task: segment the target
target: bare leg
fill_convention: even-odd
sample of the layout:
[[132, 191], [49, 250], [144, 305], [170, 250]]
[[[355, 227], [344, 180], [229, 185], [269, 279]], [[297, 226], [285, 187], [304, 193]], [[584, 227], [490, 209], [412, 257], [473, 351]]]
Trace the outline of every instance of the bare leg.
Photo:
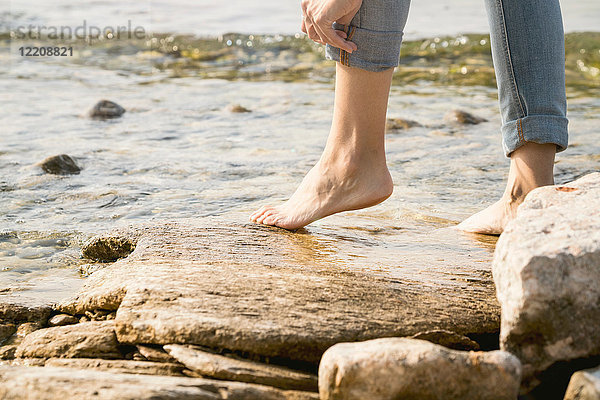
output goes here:
[[529, 142], [511, 153], [511, 161], [507, 187], [501, 199], [489, 207], [467, 219], [457, 226], [461, 230], [478, 233], [489, 234], [501, 234], [506, 224], [516, 216], [517, 207], [522, 203], [526, 195], [532, 190], [538, 187], [554, 184], [553, 169], [556, 148], [556, 144], [539, 144]]
[[290, 230], [299, 228], [319, 219], [335, 213], [369, 207], [377, 204], [388, 198], [393, 190], [393, 183], [387, 167], [385, 155], [385, 127], [387, 104], [393, 68], [380, 72], [373, 72], [337, 64], [334, 112], [332, 126], [323, 154], [315, 166], [309, 171], [296, 191], [288, 201], [278, 207], [264, 206], [250, 216], [250, 220], [259, 223], [276, 226]]

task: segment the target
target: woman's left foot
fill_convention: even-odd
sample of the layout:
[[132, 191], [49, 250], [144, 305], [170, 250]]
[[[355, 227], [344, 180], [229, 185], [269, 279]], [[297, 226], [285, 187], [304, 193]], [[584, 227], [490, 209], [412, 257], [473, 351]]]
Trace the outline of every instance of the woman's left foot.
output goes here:
[[501, 199], [492, 205], [468, 218], [455, 227], [461, 230], [474, 233], [500, 235], [510, 221], [516, 217], [518, 206], [524, 201], [527, 194], [535, 188], [554, 184], [553, 173], [553, 168], [556, 145], [552, 144], [540, 144], [528, 142], [514, 151], [511, 155], [511, 163], [508, 180], [508, 184], [504, 194]]
[[500, 235], [503, 231], [508, 222], [515, 218], [518, 206], [522, 203], [523, 199], [514, 199], [509, 196], [503, 196], [500, 200], [483, 210], [471, 216], [455, 227], [455, 228], [468, 232], [492, 235]]

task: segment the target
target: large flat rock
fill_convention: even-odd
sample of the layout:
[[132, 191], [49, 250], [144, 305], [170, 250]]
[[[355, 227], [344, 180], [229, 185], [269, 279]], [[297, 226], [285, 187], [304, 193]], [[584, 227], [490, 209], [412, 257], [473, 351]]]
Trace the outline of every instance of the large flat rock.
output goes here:
[[87, 399], [120, 400], [153, 400], [157, 399], [202, 400], [317, 400], [318, 396], [312, 393], [280, 390], [259, 385], [195, 378], [147, 375], [139, 375], [67, 368], [49, 367], [22, 367], [0, 366], [0, 399], [7, 400], [35, 399], [42, 400]]
[[71, 315], [99, 309], [117, 310], [115, 322], [118, 342], [132, 344], [194, 344], [273, 357], [279, 357], [316, 363], [327, 348], [338, 342], [358, 341], [387, 336], [408, 336], [431, 330], [447, 330], [461, 335], [498, 332], [499, 326], [499, 310], [490, 271], [485, 269], [476, 261], [457, 270], [423, 267], [422, 271], [396, 271], [392, 268], [374, 271], [365, 260], [353, 261], [352, 256], [335, 252], [361, 252], [361, 248], [338, 249], [334, 240], [326, 246], [308, 233], [295, 233], [253, 224], [240, 224], [220, 219], [204, 219], [194, 224], [172, 221], [123, 229], [102, 237], [132, 238], [121, 242], [133, 243], [135, 250], [127, 257], [91, 275], [87, 283], [76, 296], [61, 303], [58, 309]]
[[594, 173], [563, 186], [548, 186], [532, 191], [518, 210], [517, 216], [508, 226], [498, 241], [493, 266], [493, 273], [502, 310], [501, 338], [501, 348], [518, 356], [523, 364], [523, 376], [525, 380], [525, 391], [536, 384], [537, 375], [556, 363], [600, 354], [600, 173]]

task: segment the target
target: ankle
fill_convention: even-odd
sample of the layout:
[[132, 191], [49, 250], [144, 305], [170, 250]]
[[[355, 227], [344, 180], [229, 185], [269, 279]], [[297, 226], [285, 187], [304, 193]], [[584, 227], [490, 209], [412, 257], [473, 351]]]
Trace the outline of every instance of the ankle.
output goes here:
[[553, 170], [556, 147], [554, 144], [544, 144], [528, 143], [512, 153], [508, 182], [504, 195], [511, 203], [520, 204], [529, 192], [535, 188], [554, 184]]

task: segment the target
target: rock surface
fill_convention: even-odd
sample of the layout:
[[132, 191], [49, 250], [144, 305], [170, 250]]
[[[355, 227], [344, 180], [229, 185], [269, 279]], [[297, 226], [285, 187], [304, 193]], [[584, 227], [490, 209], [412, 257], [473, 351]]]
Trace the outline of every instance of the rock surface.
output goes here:
[[286, 368], [250, 361], [231, 358], [217, 354], [213, 354], [190, 346], [174, 345], [164, 345], [165, 350], [172, 356], [191, 370], [204, 377], [267, 385], [285, 389], [312, 391], [318, 391], [317, 377], [310, 374], [296, 371]]
[[99, 236], [91, 239], [83, 245], [82, 250], [83, 256], [89, 259], [101, 262], [112, 262], [128, 256], [135, 248], [135, 240], [129, 237], [111, 236]]
[[38, 164], [42, 169], [45, 172], [50, 174], [61, 175], [80, 174], [81, 169], [73, 159], [68, 155], [64, 154], [60, 154], [46, 158]]
[[82, 369], [91, 369], [101, 371], [108, 371], [114, 373], [126, 373], [156, 375], [183, 376], [181, 372], [183, 368], [182, 364], [151, 362], [145, 361], [121, 360], [109, 360], [99, 359], [77, 358], [73, 359], [57, 358], [50, 358], [45, 363], [45, 367], [62, 367]]
[[116, 103], [108, 100], [101, 100], [89, 111], [89, 116], [94, 119], [110, 119], [117, 118], [123, 115], [126, 110], [122, 107]]
[[328, 349], [323, 356], [319, 368], [319, 389], [321, 400], [335, 399], [346, 400], [435, 399], [454, 400], [485, 400], [515, 400], [518, 394], [520, 381], [521, 367], [517, 358], [504, 351], [478, 352], [469, 352], [452, 350], [423, 340], [404, 338], [383, 338], [360, 343], [340, 343]]
[[52, 327], [53, 326], [62, 326], [74, 324], [79, 322], [79, 319], [73, 316], [65, 314], [59, 314], [54, 316], [48, 321], [48, 325]]
[[501, 348], [514, 354], [523, 362], [524, 393], [536, 384], [535, 376], [556, 362], [600, 354], [600, 256], [600, 173], [594, 173], [566, 185], [539, 188], [531, 192], [518, 210], [517, 217], [506, 227], [497, 244], [493, 265], [493, 274], [499, 300], [502, 307]]
[[479, 344], [467, 337], [462, 335], [459, 335], [453, 332], [444, 330], [429, 330], [431, 331], [420, 332], [410, 337], [416, 339], [426, 340], [432, 343], [441, 345], [445, 347], [457, 350], [479, 350]]
[[74, 358], [78, 357], [85, 358], [120, 358], [121, 354], [118, 349], [118, 345], [115, 334], [113, 321], [103, 321], [101, 322], [86, 322], [73, 325], [41, 329], [26, 336], [19, 345], [16, 356], [23, 358], [44, 358], [57, 357]]
[[[254, 224], [239, 224], [221, 219], [205, 219], [195, 224], [173, 221], [131, 227], [129, 236], [123, 231], [116, 233], [116, 237], [132, 237], [136, 244], [135, 250], [127, 257], [91, 275], [79, 294], [59, 304], [60, 311], [73, 315], [96, 309], [116, 310], [116, 332], [119, 342], [129, 344], [191, 344], [316, 363], [327, 348], [340, 341], [355, 341], [390, 336], [408, 336], [432, 329], [444, 329], [460, 335], [498, 332], [499, 326], [499, 309], [490, 275], [477, 264], [461, 266], [459, 280], [447, 270], [430, 269], [425, 273], [400, 275], [391, 272], [374, 274], [364, 269], [364, 263], [354, 265], [335, 261], [331, 255], [321, 255], [313, 249], [320, 245], [310, 236]], [[335, 254], [335, 244], [328, 243], [328, 254]]]
[[32, 307], [16, 304], [0, 302], [0, 323], [23, 323], [28, 322], [44, 324], [46, 323], [51, 312], [51, 308], [48, 306]]
[[564, 400], [600, 400], [600, 366], [593, 369], [582, 370], [574, 373], [570, 381], [565, 395]]
[[0, 346], [4, 342], [16, 332], [17, 328], [14, 324], [0, 324]]
[[137, 348], [140, 354], [145, 358], [150, 361], [161, 362], [166, 362], [170, 363], [177, 362], [177, 359], [176, 359], [163, 350], [148, 346], [141, 345], [137, 345]]
[[285, 391], [258, 385], [194, 378], [125, 374], [119, 374], [99, 371], [52, 367], [20, 367], [0, 366], [0, 399], [11, 400], [23, 399], [23, 394], [27, 393], [27, 398], [39, 400], [87, 399], [94, 398], [105, 400], [153, 400], [157, 399], [200, 400], [318, 400], [318, 395], [311, 393], [292, 391]]

